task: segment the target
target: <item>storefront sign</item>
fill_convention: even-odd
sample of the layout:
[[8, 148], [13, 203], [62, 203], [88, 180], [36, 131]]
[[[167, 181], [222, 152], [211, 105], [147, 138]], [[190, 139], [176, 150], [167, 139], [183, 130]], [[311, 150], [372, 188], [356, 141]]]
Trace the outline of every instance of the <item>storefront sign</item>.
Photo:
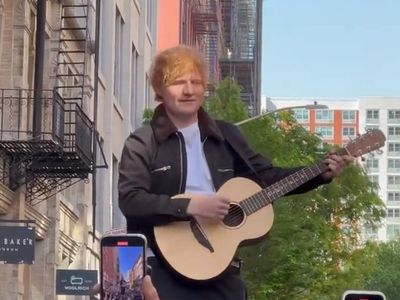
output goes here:
[[91, 290], [97, 282], [98, 275], [96, 270], [56, 270], [56, 295], [90, 295]]
[[28, 226], [0, 226], [0, 263], [7, 264], [34, 264], [35, 233], [35, 228]]

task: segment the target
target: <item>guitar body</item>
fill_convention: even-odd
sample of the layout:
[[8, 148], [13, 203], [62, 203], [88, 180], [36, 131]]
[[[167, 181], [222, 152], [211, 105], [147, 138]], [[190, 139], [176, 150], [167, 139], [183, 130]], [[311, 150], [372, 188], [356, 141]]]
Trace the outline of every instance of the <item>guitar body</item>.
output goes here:
[[[240, 243], [242, 242], [259, 238], [266, 234], [272, 226], [274, 217], [272, 205], [268, 205], [262, 208], [248, 216], [236, 204], [262, 190], [256, 183], [248, 179], [238, 177], [228, 181], [218, 190], [217, 194], [224, 196], [231, 200], [231, 207], [234, 208], [229, 214], [234, 214], [233, 223], [226, 224], [222, 221], [213, 221], [197, 218], [198, 224], [212, 247], [212, 251], [200, 243], [194, 235], [189, 221], [175, 222], [162, 226], [154, 227], [155, 238], [160, 251], [167, 262], [175, 271], [187, 278], [195, 280], [208, 280], [216, 277], [226, 270], [230, 264]], [[182, 194], [175, 197], [182, 197]], [[190, 195], [185, 195], [185, 197], [190, 197]]]

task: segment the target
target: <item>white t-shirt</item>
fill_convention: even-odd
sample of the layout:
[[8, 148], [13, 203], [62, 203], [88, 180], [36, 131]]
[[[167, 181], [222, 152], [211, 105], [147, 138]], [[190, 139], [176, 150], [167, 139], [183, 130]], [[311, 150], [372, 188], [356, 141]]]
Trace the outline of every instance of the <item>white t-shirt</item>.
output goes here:
[[201, 140], [199, 127], [197, 122], [187, 127], [183, 128], [179, 130], [184, 137], [186, 149], [187, 161], [187, 173], [186, 186], [185, 193], [198, 194], [211, 194], [215, 193], [215, 189], [212, 180], [209, 168], [204, 154], [203, 147]]

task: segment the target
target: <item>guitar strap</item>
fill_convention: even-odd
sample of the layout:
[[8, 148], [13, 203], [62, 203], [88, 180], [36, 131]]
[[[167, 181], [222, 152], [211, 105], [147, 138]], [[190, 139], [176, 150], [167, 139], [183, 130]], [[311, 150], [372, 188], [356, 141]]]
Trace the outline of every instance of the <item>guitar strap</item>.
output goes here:
[[247, 166], [251, 171], [264, 186], [266, 186], [265, 182], [259, 174], [255, 169], [246, 156], [242, 153], [241, 148], [236, 143], [235, 139], [234, 139], [230, 136], [230, 132], [229, 127], [226, 131], [224, 127], [220, 122], [217, 122], [218, 126], [223, 134], [224, 137], [228, 143], [228, 144], [239, 157], [244, 161]]

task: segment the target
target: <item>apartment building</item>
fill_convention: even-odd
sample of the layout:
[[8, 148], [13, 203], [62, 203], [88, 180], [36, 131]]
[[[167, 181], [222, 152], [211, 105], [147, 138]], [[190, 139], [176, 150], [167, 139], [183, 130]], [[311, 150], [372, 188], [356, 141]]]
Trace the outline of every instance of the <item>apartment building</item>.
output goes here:
[[[34, 264], [0, 264], [0, 299], [67, 299], [67, 296], [56, 295], [56, 274], [59, 269], [99, 270], [99, 239], [104, 232], [125, 226], [124, 219], [118, 209], [117, 194], [118, 164], [125, 138], [135, 128], [140, 125], [144, 108], [154, 105], [148, 72], [156, 47], [157, 1], [137, 0], [109, 0], [105, 1], [87, 0], [1, 0], [0, 5], [0, 180], [0, 226], [28, 224], [35, 229]], [[82, 299], [82, 296], [68, 296], [68, 299]], [[7, 248], [2, 245], [0, 252]]]
[[370, 129], [378, 128], [383, 132], [386, 138], [385, 146], [378, 151], [365, 155], [362, 163], [371, 181], [379, 184], [378, 194], [387, 207], [386, 217], [381, 227], [377, 231], [370, 228], [363, 228], [363, 238], [385, 241], [400, 236], [400, 97], [364, 97], [344, 99], [332, 98], [275, 98], [263, 97], [263, 106], [266, 111], [273, 111], [277, 109], [296, 106], [317, 104], [326, 105], [327, 109], [293, 109], [296, 118], [301, 125], [311, 132], [319, 134], [324, 142], [340, 145], [345, 145], [349, 140], [354, 138]]

